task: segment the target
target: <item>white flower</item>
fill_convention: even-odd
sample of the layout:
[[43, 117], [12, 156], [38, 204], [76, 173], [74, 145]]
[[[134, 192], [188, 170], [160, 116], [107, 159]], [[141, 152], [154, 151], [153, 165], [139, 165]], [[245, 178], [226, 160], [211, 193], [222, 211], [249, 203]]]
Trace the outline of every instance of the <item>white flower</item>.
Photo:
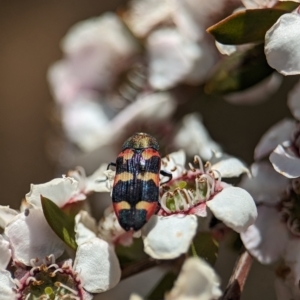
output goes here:
[[70, 177], [64, 177], [60, 178], [57, 178], [45, 183], [41, 184], [31, 184], [30, 192], [25, 195], [27, 203], [33, 207], [41, 207], [41, 196], [49, 199], [54, 202], [57, 206], [62, 207], [68, 204], [79, 201], [85, 200], [86, 196], [79, 190], [79, 186], [78, 182], [74, 179]]
[[110, 192], [112, 188], [113, 179], [115, 172], [111, 170], [107, 170], [107, 164], [102, 164], [92, 175], [87, 177], [84, 168], [80, 167], [77, 167], [73, 170], [68, 171], [67, 176], [75, 179], [78, 183], [79, 189], [83, 194], [87, 195], [93, 192]]
[[200, 46], [182, 35], [175, 29], [165, 28], [167, 29], [160, 29], [151, 33], [147, 40], [147, 48], [150, 62], [149, 65], [149, 82], [154, 89], [165, 90], [174, 87], [177, 83], [182, 82], [193, 69], [195, 64], [200, 58], [202, 54], [202, 51]]
[[131, 58], [139, 52], [139, 46], [117, 15], [113, 13], [106, 13], [98, 17], [92, 18], [78, 23], [73, 26], [61, 42], [62, 49], [65, 55], [63, 60], [55, 64], [50, 68], [48, 76], [54, 96], [59, 103], [64, 105], [73, 100], [77, 95], [86, 90], [95, 91], [108, 91], [113, 85], [120, 73], [128, 68]]
[[221, 151], [220, 145], [215, 142], [210, 136], [207, 130], [202, 123], [201, 116], [196, 113], [191, 114], [183, 116], [182, 124], [174, 138], [174, 143], [177, 148], [181, 148], [185, 149], [186, 153], [191, 156], [195, 153], [199, 153], [201, 157], [205, 160], [209, 160], [212, 156], [214, 151]]
[[[180, 273], [171, 291], [166, 294], [164, 298], [166, 300], [214, 300], [218, 299], [222, 294], [220, 287], [220, 280], [218, 276], [215, 272], [213, 268], [202, 259], [194, 257], [186, 259], [183, 265]], [[130, 300], [143, 300], [141, 297], [135, 294], [130, 295]]]
[[[76, 235], [76, 241], [78, 246], [74, 263], [72, 265], [72, 260], [68, 260], [61, 262], [56, 262], [56, 259], [61, 256], [65, 248], [63, 243], [54, 233], [50, 228], [45, 219], [41, 210], [38, 208], [28, 210], [16, 216], [5, 228], [5, 239], [0, 236], [0, 250], [1, 254], [0, 277], [0, 282], [1, 298], [10, 299], [17, 295], [21, 295], [24, 299], [33, 295], [41, 296], [50, 293], [53, 297], [57, 296], [68, 295], [73, 299], [89, 300], [93, 298], [92, 293], [99, 293], [107, 290], [115, 286], [120, 280], [121, 273], [117, 257], [112, 247], [106, 242], [96, 237], [96, 223], [85, 211], [81, 211], [76, 217], [75, 227]], [[16, 274], [18, 274], [13, 285], [10, 273], [4, 270], [9, 262], [11, 255], [15, 265], [18, 267]], [[22, 267], [25, 265], [31, 267], [31, 269]]]
[[261, 138], [256, 147], [254, 152], [254, 156], [255, 160], [258, 160], [263, 158], [270, 154], [277, 146], [279, 144], [289, 139], [291, 133], [295, 128], [295, 123], [296, 122], [291, 119], [283, 119], [283, 120], [277, 123], [270, 128]]
[[300, 183], [298, 180], [294, 180], [288, 185], [288, 179], [274, 172], [271, 166], [266, 163], [260, 163], [253, 166], [256, 170], [253, 174], [253, 179], [245, 178], [241, 185], [248, 190], [259, 204], [257, 208], [258, 210], [258, 217], [255, 223], [245, 231], [241, 233], [241, 238], [247, 250], [263, 264], [268, 264], [273, 263], [283, 258], [287, 261], [297, 260], [298, 252], [296, 251], [287, 259], [291, 249], [296, 248], [290, 244], [294, 242], [300, 246], [300, 226], [299, 228], [300, 221], [297, 214], [298, 206], [299, 189]]
[[222, 294], [220, 287], [220, 279], [210, 265], [203, 260], [202, 259], [193, 257], [194, 258], [188, 258], [183, 265], [180, 273], [171, 291], [166, 295], [165, 300], [187, 300], [191, 299], [198, 300], [209, 300], [218, 299]]
[[18, 213], [16, 210], [12, 209], [8, 206], [4, 206], [0, 205], [0, 226], [3, 230], [5, 227]]
[[280, 73], [284, 75], [294, 75], [300, 73], [300, 58], [299, 54], [300, 44], [300, 33], [298, 29], [300, 25], [300, 16], [297, 10], [292, 13], [283, 14], [271, 28], [267, 31], [265, 39], [265, 52], [267, 59], [269, 65]]
[[30, 266], [32, 258], [42, 260], [47, 256], [52, 254], [57, 258], [61, 256], [65, 249], [64, 244], [56, 235], [49, 226], [40, 208], [33, 209], [28, 209], [14, 217], [5, 227], [4, 233], [10, 244], [12, 251], [12, 259], [16, 262]]
[[74, 265], [70, 259], [62, 262], [56, 262], [54, 256], [50, 255], [46, 257], [41, 261], [35, 259], [31, 261], [30, 269], [26, 269], [18, 268], [15, 273], [18, 277], [13, 280], [10, 273], [4, 269], [0, 269], [0, 279], [1, 299], [9, 300], [22, 298], [31, 299], [31, 297], [59, 297], [82, 300], [91, 300], [94, 293], [99, 293], [107, 290], [113, 287], [119, 282], [120, 276], [120, 271], [117, 258], [107, 243], [97, 238], [94, 238], [80, 245], [77, 250]]
[[2, 236], [4, 235], [0, 235], [0, 269], [6, 269], [7, 266], [12, 256], [9, 242]]
[[[145, 252], [155, 258], [172, 259], [186, 252], [196, 232], [197, 226], [197, 220], [196, 216], [207, 217], [207, 207], [219, 219], [224, 222], [227, 226], [238, 232], [246, 230], [255, 220], [257, 216], [257, 212], [255, 204], [251, 196], [244, 190], [240, 188], [228, 185], [221, 181], [221, 176], [226, 174], [232, 177], [237, 176], [248, 171], [240, 161], [231, 159], [233, 167], [228, 163], [227, 159], [223, 160], [212, 166], [208, 162], [204, 167], [200, 157], [196, 156], [194, 161], [200, 167], [198, 168], [190, 164], [190, 170], [186, 171], [182, 165], [183, 160], [181, 151], [170, 154], [162, 161], [162, 169], [168, 171], [173, 171], [176, 176], [162, 187], [163, 193], [160, 200], [161, 208], [157, 216], [153, 216], [150, 220], [142, 229], [142, 236], [144, 240]], [[178, 167], [176, 164], [178, 158]], [[173, 160], [173, 164], [169, 162]], [[172, 167], [172, 170], [167, 168]]]

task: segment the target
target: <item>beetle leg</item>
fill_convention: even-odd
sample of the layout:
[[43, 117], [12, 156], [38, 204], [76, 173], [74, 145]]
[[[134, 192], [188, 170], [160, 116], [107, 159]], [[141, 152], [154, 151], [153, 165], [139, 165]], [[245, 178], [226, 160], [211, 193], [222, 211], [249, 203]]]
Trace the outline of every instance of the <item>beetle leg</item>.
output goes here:
[[116, 167], [116, 163], [112, 162], [110, 162], [107, 167], [107, 171], [110, 167], [111, 166], [112, 166]]
[[172, 180], [173, 176], [172, 177], [172, 173], [167, 172], [163, 170], [160, 170], [160, 174], [164, 176], [168, 177], [168, 180], [162, 183], [161, 182], [161, 186], [163, 184], [165, 184]]
[[[116, 167], [116, 163], [112, 162], [110, 163], [109, 163], [106, 170], [110, 169], [110, 166], [112, 166]], [[106, 175], [106, 179], [100, 180], [96, 180], [97, 183], [103, 182], [107, 180], [108, 178]]]

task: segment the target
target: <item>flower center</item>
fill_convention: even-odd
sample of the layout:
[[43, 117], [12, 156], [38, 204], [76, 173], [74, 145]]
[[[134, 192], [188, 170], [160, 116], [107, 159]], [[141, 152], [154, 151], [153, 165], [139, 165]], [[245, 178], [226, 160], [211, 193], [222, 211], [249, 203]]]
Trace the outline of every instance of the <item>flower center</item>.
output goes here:
[[281, 219], [284, 223], [285, 222], [290, 232], [294, 235], [298, 237], [300, 237], [300, 179], [296, 179], [292, 180], [291, 184], [286, 190], [282, 196], [281, 202], [279, 204], [279, 208]]
[[[163, 192], [160, 202], [162, 208], [166, 214], [179, 213], [187, 213], [194, 207], [202, 203], [211, 199], [213, 195], [221, 190], [220, 185], [221, 177], [216, 170], [211, 170], [211, 165], [208, 161], [204, 167], [200, 156], [195, 156], [194, 161], [194, 165], [189, 163], [190, 170], [182, 172], [181, 176], [162, 186]], [[216, 174], [218, 174], [217, 179]]]
[[35, 300], [39, 299], [60, 300], [83, 300], [83, 291], [80, 280], [69, 264], [65, 263], [60, 267], [54, 263], [48, 266], [45, 264], [33, 267], [20, 281], [16, 279], [17, 287], [17, 299]]

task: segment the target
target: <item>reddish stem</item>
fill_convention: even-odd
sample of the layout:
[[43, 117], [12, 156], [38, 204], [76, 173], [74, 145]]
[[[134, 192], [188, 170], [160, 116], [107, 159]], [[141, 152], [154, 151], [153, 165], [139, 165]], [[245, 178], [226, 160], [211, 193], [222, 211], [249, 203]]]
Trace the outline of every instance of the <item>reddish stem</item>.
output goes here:
[[237, 261], [230, 279], [226, 289], [223, 295], [220, 299], [223, 300], [238, 300], [242, 297], [241, 296], [247, 277], [252, 265], [253, 259], [251, 255], [246, 251], [244, 251], [240, 256], [238, 260]]

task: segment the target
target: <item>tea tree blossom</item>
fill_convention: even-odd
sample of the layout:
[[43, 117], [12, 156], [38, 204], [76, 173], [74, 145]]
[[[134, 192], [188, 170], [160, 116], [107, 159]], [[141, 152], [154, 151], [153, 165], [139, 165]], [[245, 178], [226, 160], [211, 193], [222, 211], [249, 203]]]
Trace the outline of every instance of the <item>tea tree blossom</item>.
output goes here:
[[238, 232], [246, 230], [255, 220], [257, 216], [257, 211], [252, 197], [243, 189], [229, 185], [221, 180], [222, 175], [229, 177], [239, 176], [241, 174], [248, 171], [240, 161], [231, 158], [231, 163], [227, 165], [227, 159], [223, 159], [213, 165], [208, 162], [204, 166], [200, 157], [195, 156], [195, 165], [190, 164], [190, 170], [186, 170], [184, 166], [185, 160], [185, 154], [182, 152], [174, 152], [162, 160], [163, 169], [170, 171], [170, 166], [176, 173], [172, 180], [164, 185], [162, 195], [160, 199], [161, 209], [156, 217], [154, 215], [142, 230], [142, 236], [144, 240], [145, 252], [154, 258], [167, 259], [174, 258], [187, 251], [196, 232], [197, 228], [197, 216], [202, 217], [207, 217], [209, 209], [215, 217], [222, 221], [229, 227]]
[[[58, 260], [65, 249], [64, 243], [58, 238], [50, 228], [43, 215], [42, 209], [36, 208], [34, 209], [28, 209], [11, 220], [5, 228], [4, 237], [0, 236], [1, 265], [0, 270], [1, 275], [0, 286], [1, 291], [5, 291], [5, 296], [9, 299], [21, 299], [29, 297], [25, 299], [36, 299], [42, 295], [52, 297], [68, 297], [79, 300], [92, 299], [91, 293], [99, 293], [111, 288], [117, 284], [120, 279], [120, 269], [118, 261], [114, 251], [108, 243], [90, 234], [86, 235], [87, 218], [77, 218], [76, 227], [77, 234], [76, 239], [78, 246], [74, 263], [70, 260]], [[10, 272], [4, 271], [11, 257], [17, 268], [15, 275], [15, 279], [13, 282]], [[32, 267], [29, 270], [24, 268], [26, 266]]]
[[[193, 257], [185, 260], [181, 270], [177, 279], [174, 284], [173, 288], [165, 294], [164, 300], [187, 300], [191, 299], [200, 300], [211, 300], [218, 299], [222, 294], [220, 287], [220, 279], [211, 266], [206, 263], [203, 259], [197, 257]], [[142, 298], [135, 294], [130, 296], [130, 300], [142, 300]]]

